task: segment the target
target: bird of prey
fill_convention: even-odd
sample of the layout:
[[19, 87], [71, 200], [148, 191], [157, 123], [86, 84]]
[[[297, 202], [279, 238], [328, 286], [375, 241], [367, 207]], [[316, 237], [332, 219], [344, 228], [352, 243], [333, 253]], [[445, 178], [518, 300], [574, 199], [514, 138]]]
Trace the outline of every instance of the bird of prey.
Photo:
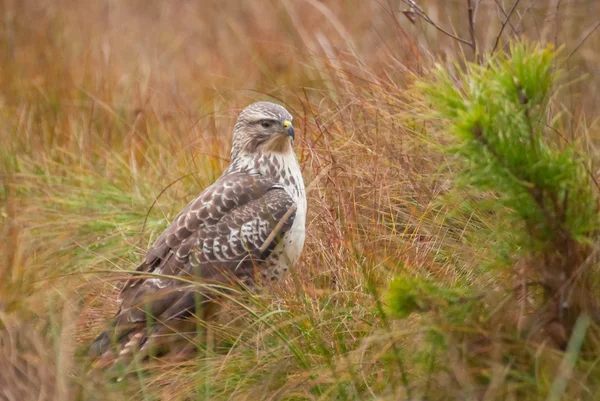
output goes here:
[[294, 131], [291, 114], [282, 106], [268, 102], [257, 102], [246, 107], [239, 116], [234, 128], [230, 164], [219, 178], [186, 206], [150, 247], [137, 269], [138, 273], [124, 284], [119, 297], [120, 306], [110, 329], [100, 335], [91, 346], [90, 353], [98, 357], [109, 350], [111, 344], [120, 345], [120, 355], [131, 354], [133, 350], [141, 351], [152, 343], [149, 339], [171, 332], [178, 322], [188, 320], [191, 315], [202, 314], [196, 308], [210, 303], [212, 294], [196, 282], [215, 283], [223, 286], [238, 285], [251, 291], [256, 291], [261, 283], [279, 281], [298, 260], [304, 244], [306, 207], [305, 188], [299, 164], [293, 149]]

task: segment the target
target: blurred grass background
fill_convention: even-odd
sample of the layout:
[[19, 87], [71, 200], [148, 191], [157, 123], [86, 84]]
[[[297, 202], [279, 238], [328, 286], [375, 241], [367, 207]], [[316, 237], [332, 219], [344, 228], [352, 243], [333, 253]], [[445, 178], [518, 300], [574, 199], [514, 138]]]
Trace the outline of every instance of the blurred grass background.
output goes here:
[[[507, 276], [488, 266], [496, 265], [504, 243], [498, 232], [486, 229], [497, 224], [494, 214], [482, 213], [452, 185], [454, 162], [441, 150], [442, 132], [429, 132], [418, 120], [409, 89], [437, 60], [452, 70], [450, 59], [475, 60], [472, 50], [419, 18], [413, 23], [402, 13], [411, 6], [401, 1], [210, 1], [106, 0], [91, 2], [72, 0], [2, 0], [0, 44], [0, 216], [2, 239], [0, 243], [0, 382], [6, 399], [88, 400], [99, 399], [226, 399], [253, 400], [546, 399], [561, 352], [535, 349], [539, 358], [508, 379], [502, 367], [477, 367], [490, 377], [490, 383], [476, 384], [458, 356], [448, 355], [453, 364], [443, 369], [435, 365], [436, 351], [423, 348], [428, 331], [421, 316], [390, 322], [380, 301], [394, 275], [404, 273], [472, 294], [493, 293]], [[229, 160], [230, 135], [236, 114], [247, 104], [257, 99], [282, 102], [295, 116], [297, 152], [307, 183], [324, 174], [309, 194], [308, 238], [301, 262], [287, 281], [245, 308], [232, 304], [227, 319], [215, 324], [216, 342], [224, 345], [186, 362], [154, 361], [134, 378], [118, 385], [89, 373], [83, 350], [114, 312], [118, 282], [183, 205], [219, 176]], [[570, 113], [564, 139], [597, 159], [600, 75], [600, 3], [594, 0], [473, 1], [478, 52], [506, 49], [510, 37], [523, 37], [561, 46], [566, 73], [557, 102]], [[419, 1], [419, 5], [438, 26], [456, 36], [469, 40], [467, 1]], [[574, 399], [594, 399], [596, 388], [579, 376], [570, 386]], [[504, 391], [487, 393], [492, 383]]]

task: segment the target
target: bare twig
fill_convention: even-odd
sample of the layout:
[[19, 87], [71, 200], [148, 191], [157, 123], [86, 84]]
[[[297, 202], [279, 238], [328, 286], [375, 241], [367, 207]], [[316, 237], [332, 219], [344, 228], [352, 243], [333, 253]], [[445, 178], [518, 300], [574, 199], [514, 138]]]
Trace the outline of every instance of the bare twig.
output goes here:
[[265, 241], [259, 249], [261, 254], [269, 247], [274, 239], [280, 232], [283, 226], [296, 211], [298, 206], [292, 205], [276, 225]]
[[473, 20], [475, 23], [477, 16], [480, 4], [482, 0], [477, 0], [476, 3], [474, 12], [473, 16]]
[[477, 54], [477, 48], [475, 34], [475, 26], [474, 11], [472, 3], [472, 0], [467, 0], [468, 17], [469, 27], [469, 32], [471, 44], [470, 45], [472, 49], [473, 53], [473, 57], [480, 63], [479, 58]]
[[575, 47], [569, 54], [567, 57], [567, 59], [571, 57], [585, 42], [595, 31], [597, 29], [600, 27], [600, 22], [599, 22], [587, 32]]
[[561, 0], [557, 0], [556, 2], [555, 13], [555, 23], [554, 42], [554, 47], [557, 48], [558, 46], [558, 41], [559, 21], [559, 17], [558, 15], [561, 2]]
[[452, 38], [464, 44], [471, 46], [471, 42], [459, 37], [444, 29], [438, 25], [418, 6], [414, 0], [403, 0], [403, 2], [410, 6], [409, 10], [404, 11], [404, 13], [412, 22], [412, 18], [407, 16], [416, 14], [439, 31]]
[[520, 2], [520, 0], [516, 0], [503, 23], [499, 32], [496, 38], [496, 40], [492, 51], [493, 54], [497, 48], [498, 45], [503, 32], [510, 19], [516, 8]]
[[529, 12], [529, 11], [535, 4], [538, 0], [532, 0], [531, 2], [526, 8], [520, 16], [519, 22], [517, 24], [515, 30], [518, 33], [521, 26], [524, 18]]
[[[503, 4], [500, 4], [499, 0], [495, 0], [495, 2], [498, 7], [502, 13], [505, 19], [506, 18], [508, 17], [508, 15], [506, 12], [506, 11], [502, 5]], [[509, 19], [508, 24], [514, 33], [512, 34], [516, 34], [517, 33], [515, 28]]]

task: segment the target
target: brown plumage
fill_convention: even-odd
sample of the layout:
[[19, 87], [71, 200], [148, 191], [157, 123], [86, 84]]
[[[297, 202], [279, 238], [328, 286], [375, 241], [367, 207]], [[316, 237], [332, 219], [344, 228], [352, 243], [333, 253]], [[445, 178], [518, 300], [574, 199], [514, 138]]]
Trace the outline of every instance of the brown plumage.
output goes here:
[[129, 357], [135, 350], [143, 351], [157, 344], [155, 339], [168, 332], [173, 332], [193, 314], [202, 314], [195, 309], [201, 305], [205, 315], [209, 303], [215, 296], [215, 292], [196, 283], [217, 284], [221, 287], [239, 285], [243, 288], [254, 290], [260, 281], [276, 281], [282, 278], [297, 260], [303, 247], [306, 209], [305, 189], [299, 165], [292, 148], [294, 133], [291, 115], [281, 106], [266, 102], [257, 102], [242, 111], [235, 126], [232, 149], [232, 161], [221, 177], [186, 206], [154, 243], [136, 270], [141, 273], [125, 283], [119, 297], [120, 307], [114, 319], [111, 329], [101, 334], [92, 345], [90, 352], [95, 356], [106, 354], [112, 341], [119, 346], [119, 358]]

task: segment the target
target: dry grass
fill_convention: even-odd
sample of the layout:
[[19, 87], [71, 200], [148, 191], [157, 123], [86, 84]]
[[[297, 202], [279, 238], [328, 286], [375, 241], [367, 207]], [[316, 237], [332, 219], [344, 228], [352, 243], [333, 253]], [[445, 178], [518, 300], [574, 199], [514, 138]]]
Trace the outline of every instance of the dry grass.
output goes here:
[[[395, 273], [405, 272], [478, 293], [493, 292], [503, 275], [482, 267], [495, 262], [491, 247], [502, 242], [486, 230], [494, 220], [462, 203], [461, 194], [452, 187], [452, 163], [438, 149], [441, 133], [427, 133], [414, 119], [407, 88], [433, 61], [454, 56], [472, 59], [471, 50], [419, 20], [413, 26], [400, 11], [408, 7], [401, 2], [285, 1], [222, 2], [162, 1], [2, 0], [3, 28], [0, 37], [0, 177], [1, 264], [0, 271], [0, 398], [9, 400], [186, 399], [286, 400], [363, 399], [466, 399], [467, 395], [480, 399], [545, 399], [562, 353], [547, 349], [526, 351], [539, 357], [537, 367], [522, 361], [481, 360], [477, 368], [491, 379], [482, 386], [460, 356], [451, 354], [448, 369], [436, 368], [423, 339], [427, 330], [419, 316], [397, 322], [387, 319], [379, 300]], [[84, 349], [115, 310], [114, 295], [118, 282], [183, 205], [216, 178], [227, 164], [233, 118], [242, 107], [258, 98], [283, 102], [296, 118], [298, 151], [307, 184], [320, 174], [325, 174], [309, 195], [308, 237], [302, 260], [290, 277], [268, 295], [241, 305], [231, 305], [229, 315], [214, 327], [216, 345], [194, 360], [154, 361], [124, 383], [116, 384], [88, 372]], [[597, 22], [600, 6], [593, 0], [552, 1], [519, 3], [499, 43], [502, 47], [513, 33], [564, 45], [572, 78], [587, 74], [564, 91], [564, 101], [582, 126], [592, 126], [598, 115], [600, 29], [586, 37]], [[475, 29], [479, 50], [489, 51], [512, 4], [483, 0], [479, 5]], [[457, 36], [468, 38], [465, 1], [423, 2], [422, 6], [433, 20]], [[590, 400], [597, 388], [582, 374], [570, 380], [567, 393]], [[570, 137], [594, 151], [597, 137]], [[524, 370], [507, 376], [514, 365]]]

